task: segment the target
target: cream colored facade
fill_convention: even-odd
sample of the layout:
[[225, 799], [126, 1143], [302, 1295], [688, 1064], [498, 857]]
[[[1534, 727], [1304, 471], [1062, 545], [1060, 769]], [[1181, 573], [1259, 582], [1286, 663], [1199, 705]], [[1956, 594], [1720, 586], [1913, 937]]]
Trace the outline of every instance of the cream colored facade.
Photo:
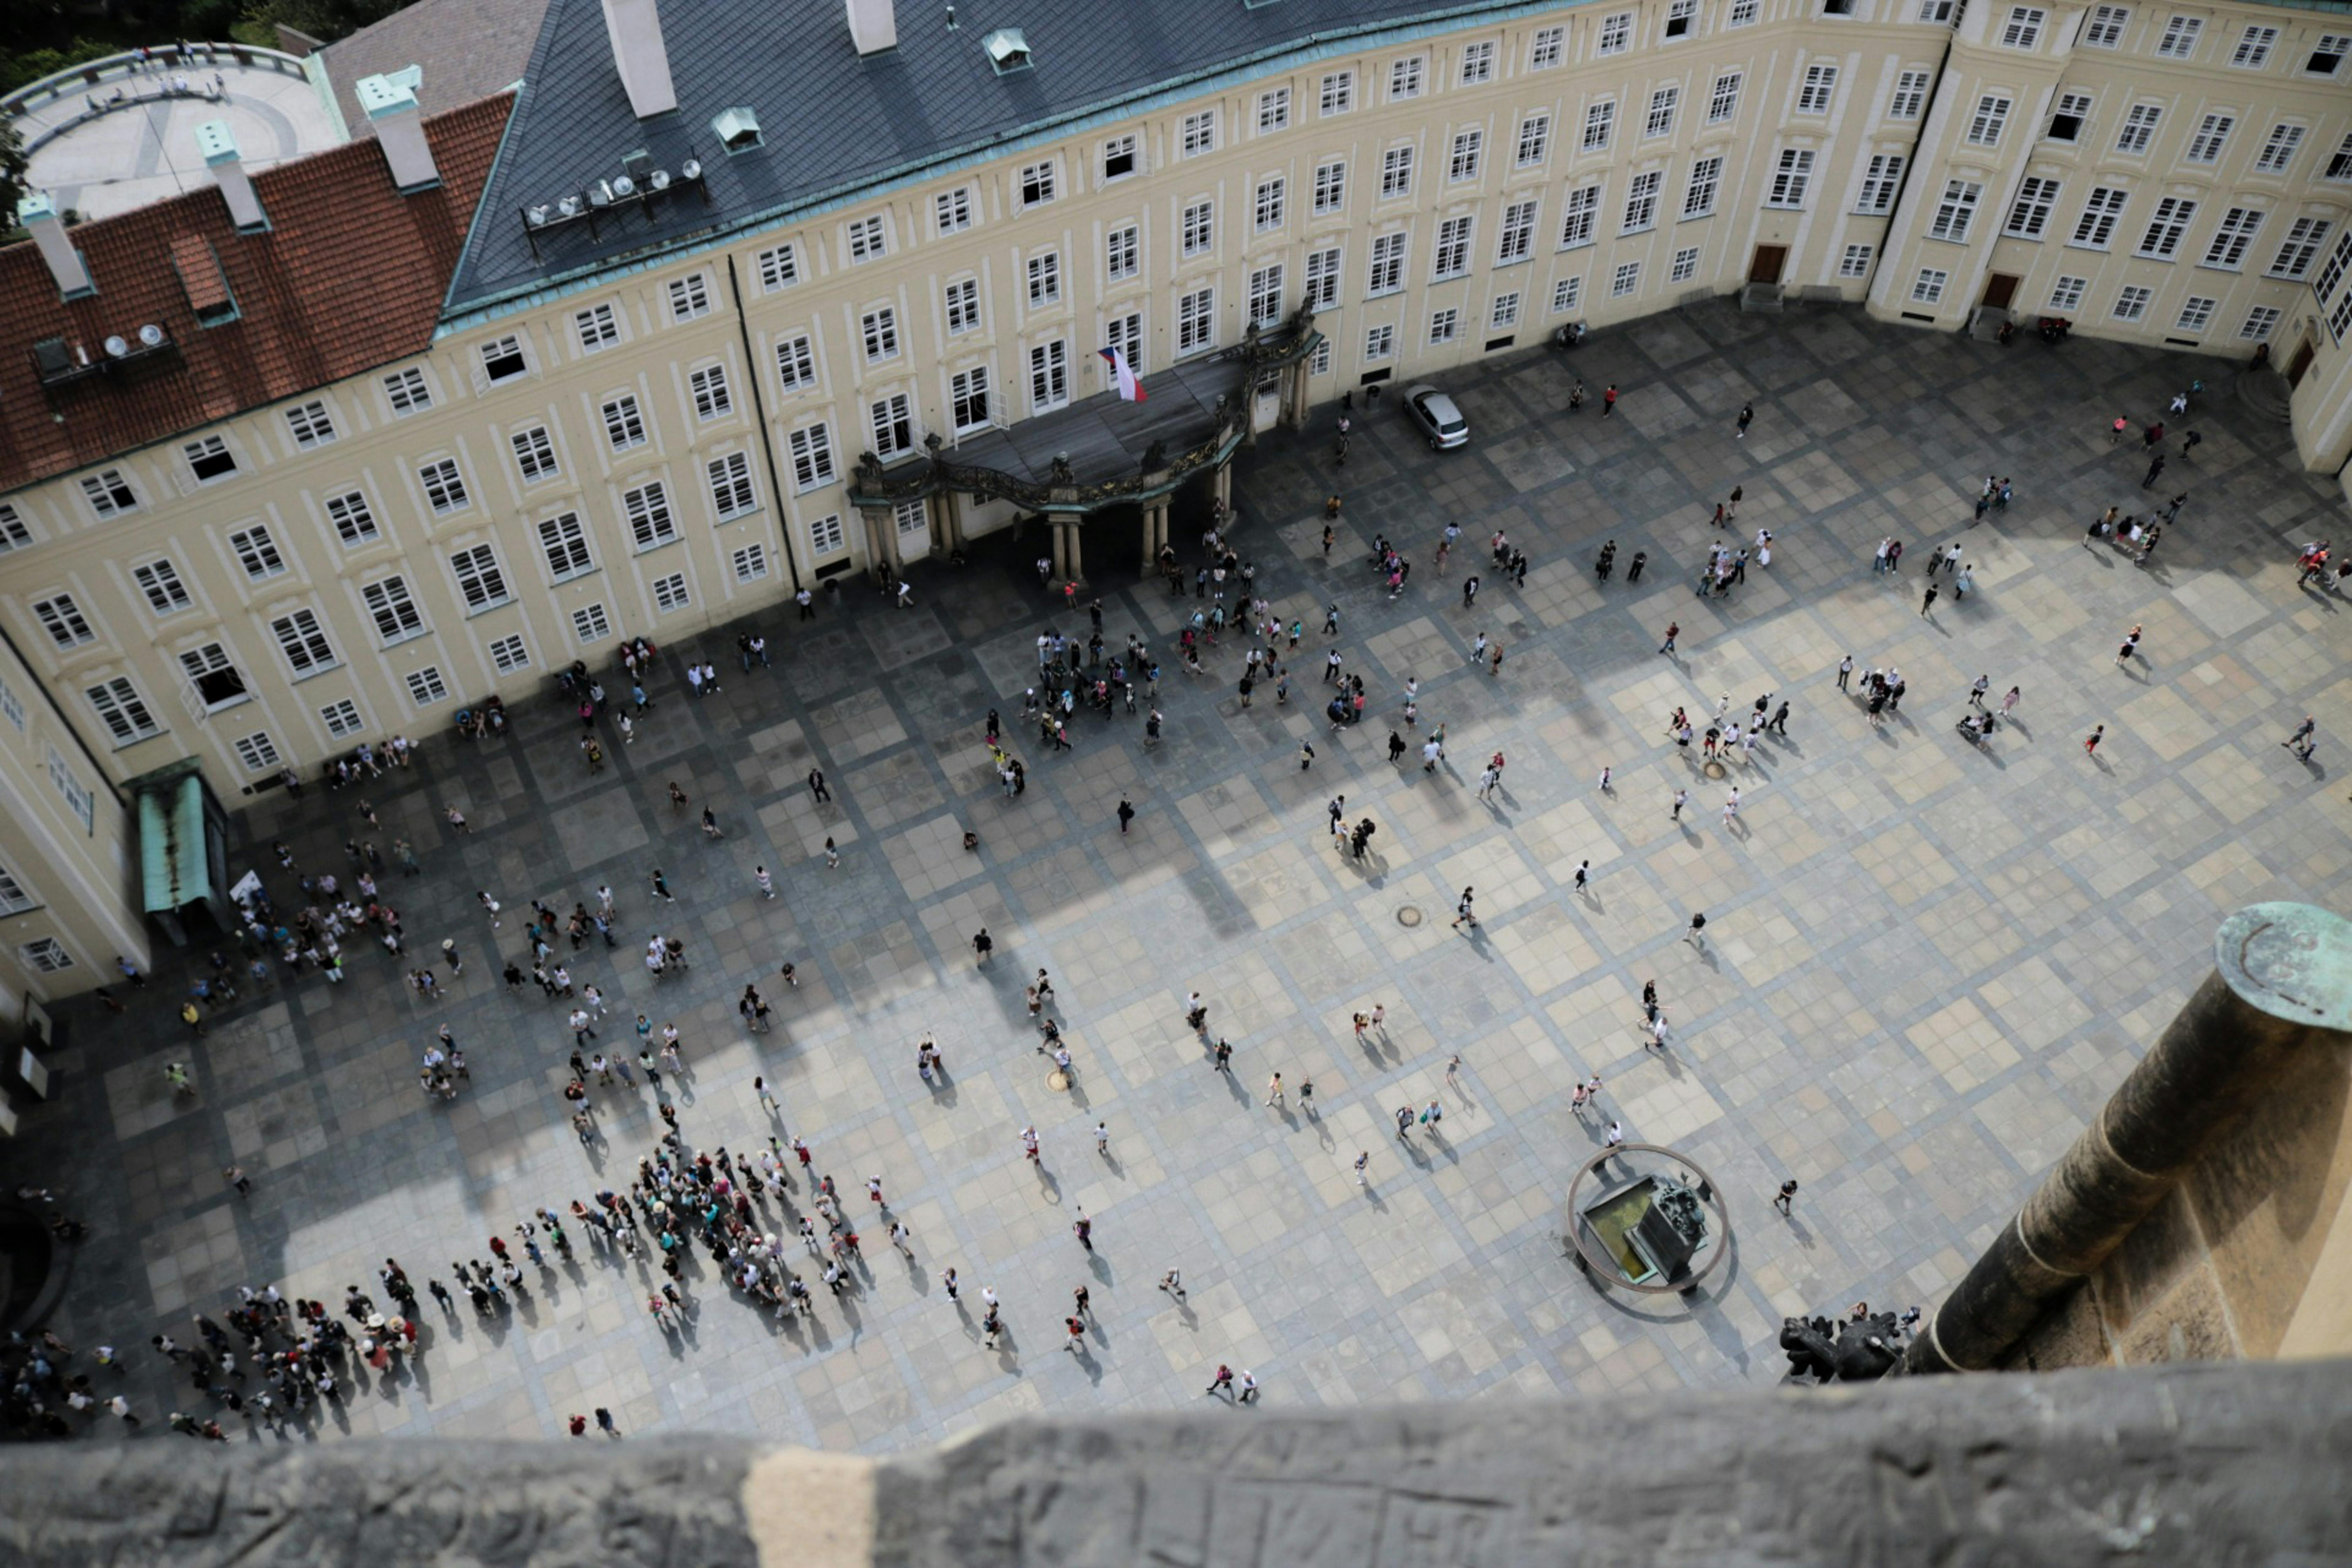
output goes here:
[[61, 721], [40, 676], [26, 667], [9, 643], [0, 643], [0, 1019], [18, 1020], [27, 999], [41, 1003], [119, 978], [113, 963], [119, 954], [144, 968], [149, 957], [149, 938], [137, 914], [137, 852], [129, 816], [99, 766]]
[[[1979, 6], [1954, 30], [1943, 0], [1853, 0], [1850, 15], [1783, 0], [1646, 0], [1474, 16], [1342, 53], [1305, 47], [1286, 64], [769, 229], [446, 325], [435, 352], [0, 498], [0, 619], [118, 781], [194, 755], [223, 799], [394, 731], [436, 743], [457, 709], [494, 690], [514, 700], [625, 634], [671, 643], [887, 554], [941, 548], [943, 529], [919, 504], [867, 530], [845, 489], [861, 451], [892, 457], [1104, 391], [1101, 345], [1124, 345], [1146, 378], [1315, 298], [1326, 347], [1310, 385], [1324, 401], [1372, 379], [1428, 377], [1579, 320], [1602, 328], [1778, 272], [1780, 286], [1954, 330], [2002, 273], [2027, 323], [2074, 278], [2083, 295], [2063, 310], [2085, 332], [2249, 354], [2248, 313], [2271, 309], [2281, 361], [2306, 339], [2326, 345], [2294, 405], [2308, 461], [2335, 468], [2352, 447], [2352, 373], [2317, 314], [2311, 283], [2352, 213], [2352, 61], [2322, 77], [2309, 64], [2352, 16], [2265, 5]], [[2103, 249], [2068, 243], [2095, 185], [2126, 192]], [[2164, 200], [2197, 203], [2168, 257], [2137, 255]], [[2302, 277], [2282, 276], [2273, 258], [2302, 219], [2329, 226]], [[2057, 182], [2038, 237], [2010, 236], [2027, 179]], [[2238, 210], [2262, 214], [2242, 256], [2212, 267], [2218, 228]], [[2116, 152], [2126, 118], [2143, 102], [2161, 108], [2145, 150]], [[2231, 62], [2249, 26], [2278, 29], [2260, 68]], [[2193, 54], [2161, 57], [2174, 16], [2201, 22]], [[87, 491], [121, 479], [131, 504], [100, 518]], [[1003, 502], [962, 510], [966, 533], [1011, 521]], [[2069, 141], [2051, 129], [2070, 93], [2090, 98]], [[2127, 12], [2112, 48], [2084, 43], [2085, 29]], [[1976, 192], [1964, 233], [1946, 195], [1954, 180]], [[2302, 130], [2284, 161], [2263, 155], [2279, 125]], [[2114, 311], [2123, 289], [2148, 290], [2136, 320]], [[2212, 301], [2194, 331], [2179, 325], [2190, 297]], [[1988, 96], [2009, 104], [1990, 132], [1979, 109]], [[89, 636], [58, 625], [68, 599]]]

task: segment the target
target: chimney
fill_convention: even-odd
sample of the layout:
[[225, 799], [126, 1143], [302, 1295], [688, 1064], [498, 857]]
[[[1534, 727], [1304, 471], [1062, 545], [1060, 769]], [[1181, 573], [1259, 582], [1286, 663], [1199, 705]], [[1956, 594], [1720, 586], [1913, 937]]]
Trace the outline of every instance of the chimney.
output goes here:
[[603, 10], [616, 68], [635, 116], [641, 120], [677, 110], [677, 104], [656, 0], [603, 0]]
[[58, 209], [47, 194], [34, 192], [19, 202], [16, 210], [16, 221], [27, 229], [61, 294], [66, 299], [82, 298], [96, 292], [94, 283], [82, 257], [68, 237]]
[[895, 0], [846, 0], [848, 25], [856, 51], [862, 57], [896, 47]]
[[412, 66], [398, 73], [364, 77], [354, 87], [354, 95], [379, 142], [396, 188], [404, 195], [436, 187], [441, 181], [425, 134], [414, 89], [420, 79], [419, 68]]
[[267, 230], [268, 224], [251, 182], [242, 165], [241, 153], [231, 129], [226, 121], [212, 121], [198, 126], [194, 133], [197, 151], [213, 173], [224, 196], [235, 225], [241, 233]]

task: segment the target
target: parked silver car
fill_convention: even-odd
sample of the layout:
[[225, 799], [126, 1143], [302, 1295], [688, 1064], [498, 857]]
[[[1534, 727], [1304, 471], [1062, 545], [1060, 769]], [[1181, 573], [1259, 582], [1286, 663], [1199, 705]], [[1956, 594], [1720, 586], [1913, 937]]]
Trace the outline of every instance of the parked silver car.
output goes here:
[[1470, 438], [1466, 419], [1448, 394], [1424, 384], [1409, 388], [1403, 402], [1408, 416], [1421, 427], [1433, 451], [1466, 447]]

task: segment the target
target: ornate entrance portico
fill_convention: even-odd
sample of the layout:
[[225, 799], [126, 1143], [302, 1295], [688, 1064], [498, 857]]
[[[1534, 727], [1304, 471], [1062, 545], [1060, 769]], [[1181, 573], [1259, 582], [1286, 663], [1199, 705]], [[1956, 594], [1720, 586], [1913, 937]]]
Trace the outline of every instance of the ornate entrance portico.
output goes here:
[[927, 535], [931, 554], [952, 552], [964, 543], [962, 507], [1003, 499], [1051, 524], [1053, 572], [1059, 582], [1084, 580], [1083, 533], [1088, 517], [1111, 508], [1136, 504], [1144, 515], [1139, 569], [1148, 574], [1168, 541], [1171, 500], [1186, 482], [1205, 471], [1213, 474], [1215, 504], [1230, 508], [1230, 458], [1251, 437], [1260, 387], [1277, 382], [1276, 422], [1295, 428], [1306, 420], [1312, 352], [1320, 341], [1311, 310], [1304, 306], [1275, 332], [1262, 334], [1254, 327], [1242, 344], [1154, 375], [1145, 401], [1126, 404], [1108, 393], [1016, 425], [968, 437], [951, 450], [937, 434], [925, 437], [926, 456], [886, 468], [872, 452], [862, 455], [849, 490], [866, 525], [868, 571], [905, 568], [903, 541]]

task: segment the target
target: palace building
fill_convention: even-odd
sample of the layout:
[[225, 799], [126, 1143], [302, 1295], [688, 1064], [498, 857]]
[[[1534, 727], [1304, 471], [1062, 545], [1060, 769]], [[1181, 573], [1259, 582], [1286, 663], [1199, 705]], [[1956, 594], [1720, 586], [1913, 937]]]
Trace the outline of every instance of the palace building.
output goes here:
[[[438, 102], [430, 68], [327, 82], [371, 134], [313, 156], [247, 171], [227, 120], [199, 131], [210, 187], [76, 227], [38, 195], [19, 214], [32, 237], [0, 256], [0, 988], [42, 999], [100, 983], [181, 900], [158, 829], [395, 732], [437, 743], [463, 705], [540, 690], [551, 673], [638, 634], [667, 645], [826, 584], [1038, 519], [1068, 577], [1137, 572], [1168, 535], [1171, 508], [1222, 497], [1234, 452], [1349, 390], [1411, 379], [1719, 295], [1759, 310], [1837, 301], [1935, 331], [2063, 318], [2081, 334], [2254, 359], [2312, 469], [2342, 469], [2352, 435], [2352, 3], [2018, 5], [1987, 0], [1603, 0], [1581, 5], [1394, 0], [962, 0], [959, 3], [551, 0], [519, 84], [472, 102]], [[1143, 402], [1116, 396], [1106, 348], [1141, 375]]]

